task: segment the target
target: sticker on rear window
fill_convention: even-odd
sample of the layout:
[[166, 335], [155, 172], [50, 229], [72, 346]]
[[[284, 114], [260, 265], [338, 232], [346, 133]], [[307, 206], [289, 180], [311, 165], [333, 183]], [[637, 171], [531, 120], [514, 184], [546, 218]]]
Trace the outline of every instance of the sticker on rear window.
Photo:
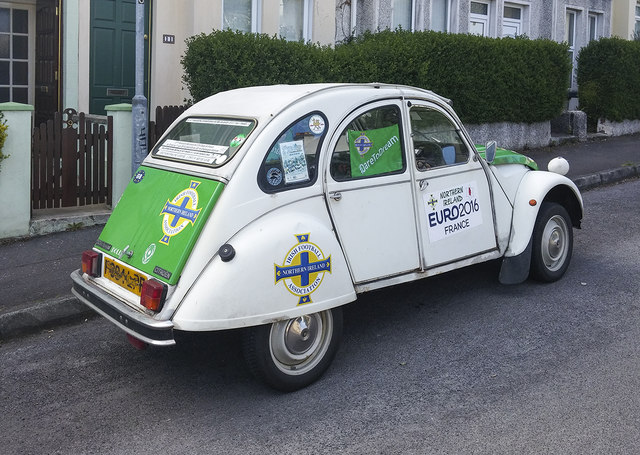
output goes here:
[[311, 132], [315, 135], [319, 135], [323, 133], [325, 128], [325, 123], [323, 117], [319, 115], [313, 115], [309, 120], [309, 128]]
[[252, 122], [245, 121], [229, 120], [216, 119], [196, 118], [189, 118], [185, 121], [188, 123], [195, 123], [216, 125], [235, 126], [244, 127], [248, 127], [252, 125]]
[[272, 168], [267, 171], [267, 180], [270, 185], [275, 186], [279, 186], [282, 181], [282, 172], [280, 169], [276, 168]]
[[173, 140], [166, 140], [155, 155], [207, 164], [220, 163], [224, 162], [227, 158], [226, 153], [229, 147], [219, 145], [203, 144]]
[[299, 140], [295, 141], [280, 143], [279, 145], [285, 181], [287, 184], [297, 182], [309, 180], [309, 176], [304, 149], [303, 141]]

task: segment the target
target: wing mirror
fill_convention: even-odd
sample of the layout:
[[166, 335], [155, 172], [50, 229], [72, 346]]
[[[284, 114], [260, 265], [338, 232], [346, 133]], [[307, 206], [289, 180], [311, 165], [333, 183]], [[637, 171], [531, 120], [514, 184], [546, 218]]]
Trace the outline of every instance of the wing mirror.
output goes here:
[[496, 153], [497, 145], [496, 141], [491, 141], [486, 144], [485, 155], [485, 160], [490, 164], [494, 161]]

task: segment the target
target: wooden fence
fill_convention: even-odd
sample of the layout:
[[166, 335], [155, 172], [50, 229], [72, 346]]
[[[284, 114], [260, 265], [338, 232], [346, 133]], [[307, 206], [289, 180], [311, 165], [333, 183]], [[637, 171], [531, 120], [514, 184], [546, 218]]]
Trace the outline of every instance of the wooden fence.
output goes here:
[[78, 114], [72, 109], [66, 109], [63, 113], [57, 112], [52, 119], [34, 128], [32, 139], [32, 208], [37, 209], [81, 206], [93, 204], [111, 203], [113, 144], [113, 128], [112, 117], [87, 116], [83, 113]]
[[[38, 209], [81, 206], [93, 204], [111, 204], [113, 144], [113, 122], [112, 117], [97, 116], [79, 113], [72, 109], [67, 109], [63, 112], [56, 112], [53, 118], [33, 129], [32, 142], [32, 176], [31, 190], [32, 209]], [[154, 146], [157, 140], [178, 116], [186, 110], [187, 106], [165, 106], [156, 108], [156, 122], [149, 122], [149, 136], [147, 141], [149, 150]]]
[[149, 121], [149, 136], [147, 141], [148, 145], [148, 151], [150, 151], [157, 141], [175, 119], [185, 111], [189, 107], [184, 105], [182, 106], [166, 106], [162, 107], [158, 106], [156, 109], [156, 121]]

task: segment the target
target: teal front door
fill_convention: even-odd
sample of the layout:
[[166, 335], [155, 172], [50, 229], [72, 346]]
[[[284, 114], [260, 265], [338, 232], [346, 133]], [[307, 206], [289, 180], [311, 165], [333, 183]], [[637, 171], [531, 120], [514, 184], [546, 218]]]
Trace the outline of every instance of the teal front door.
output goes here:
[[[111, 104], [130, 103], [135, 93], [135, 38], [136, 0], [100, 0], [91, 2], [90, 65], [90, 114], [106, 115], [104, 107]], [[147, 98], [148, 75], [146, 70], [149, 52], [149, 40], [145, 38], [145, 94]], [[149, 37], [148, 22], [151, 0], [146, 0], [145, 5], [145, 36]]]

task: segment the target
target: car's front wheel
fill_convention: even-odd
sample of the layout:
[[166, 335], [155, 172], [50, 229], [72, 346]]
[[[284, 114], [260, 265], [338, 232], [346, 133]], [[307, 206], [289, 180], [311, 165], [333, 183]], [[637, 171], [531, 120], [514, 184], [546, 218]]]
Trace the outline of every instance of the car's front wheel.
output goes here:
[[533, 234], [533, 246], [531, 268], [532, 277], [541, 281], [552, 282], [561, 278], [567, 270], [572, 256], [573, 240], [573, 234], [571, 220], [567, 211], [562, 205], [555, 203], [543, 203], [538, 214]]
[[270, 324], [249, 328], [243, 341], [243, 348], [246, 362], [252, 373], [275, 389], [287, 392], [300, 389], [314, 382], [324, 373], [331, 363], [339, 347], [342, 330], [342, 309], [340, 307]]

